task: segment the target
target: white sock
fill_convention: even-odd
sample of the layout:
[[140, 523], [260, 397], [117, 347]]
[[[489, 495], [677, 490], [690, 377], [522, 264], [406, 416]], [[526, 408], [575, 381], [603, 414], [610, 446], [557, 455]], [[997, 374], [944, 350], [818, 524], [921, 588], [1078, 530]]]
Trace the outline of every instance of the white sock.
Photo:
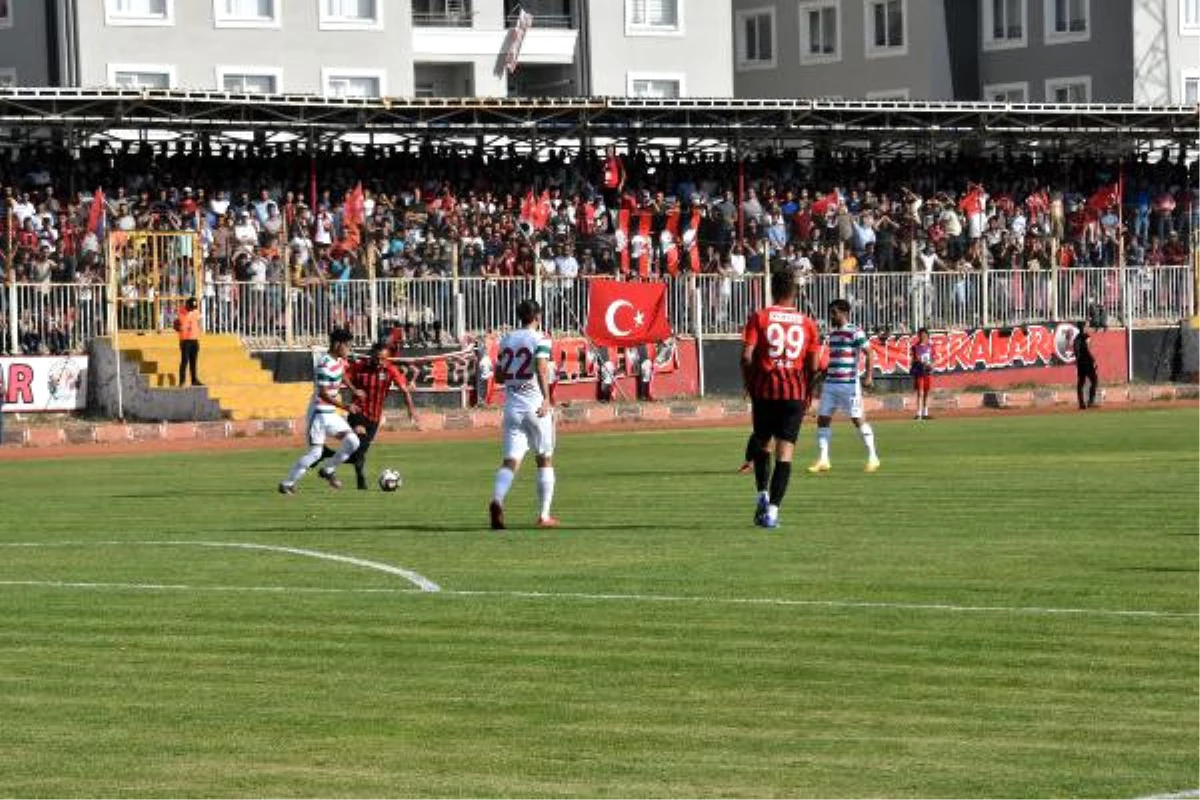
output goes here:
[[827, 427], [818, 428], [817, 437], [819, 452], [819, 460], [824, 461], [829, 461], [829, 450], [832, 432], [831, 428]]
[[778, 519], [779, 507], [773, 504], [768, 506], [767, 511], [767, 518], [773, 520]]
[[309, 468], [319, 460], [323, 451], [323, 445], [314, 445], [299, 458], [291, 468], [284, 483], [289, 486], [294, 486], [297, 481], [306, 473]]
[[873, 460], [877, 458], [875, 448], [873, 430], [869, 423], [863, 422], [859, 428], [859, 432], [868, 455], [868, 460]]
[[360, 443], [359, 437], [353, 432], [349, 432], [344, 437], [336, 453], [330, 460], [327, 468], [331, 473], [335, 468], [349, 459], [359, 447]]
[[495, 473], [493, 499], [502, 505], [512, 485], [514, 478], [514, 472], [507, 467], [503, 466]]
[[537, 480], [537, 492], [540, 503], [540, 517], [545, 518], [550, 516], [550, 512], [555, 486], [555, 472], [553, 467], [544, 467], [538, 469]]

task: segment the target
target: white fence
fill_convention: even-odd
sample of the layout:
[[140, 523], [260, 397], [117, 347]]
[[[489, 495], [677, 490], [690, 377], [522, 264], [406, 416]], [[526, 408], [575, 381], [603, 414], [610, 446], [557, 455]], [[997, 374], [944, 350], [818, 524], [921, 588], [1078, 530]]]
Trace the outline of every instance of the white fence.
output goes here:
[[[302, 347], [323, 341], [332, 326], [349, 326], [360, 346], [398, 327], [409, 342], [447, 342], [468, 335], [510, 328], [515, 324], [516, 305], [529, 296], [543, 303], [545, 325], [553, 332], [575, 331], [586, 325], [589, 279], [479, 278], [364, 279], [293, 287], [267, 282], [219, 282], [204, 288], [203, 303], [207, 331], [237, 333], [255, 347]], [[830, 301], [840, 297], [851, 301], [855, 321], [870, 330], [956, 329], [1078, 319], [1101, 312], [1114, 324], [1172, 324], [1196, 314], [1196, 277], [1191, 267], [1130, 267], [1042, 271], [912, 274], [810, 275], [802, 280], [801, 306], [821, 320]], [[0, 352], [64, 352], [82, 349], [91, 337], [108, 334], [111, 319], [107, 286], [68, 284], [12, 284], [0, 293]], [[738, 335], [749, 313], [769, 300], [765, 276], [684, 275], [667, 279], [669, 317], [676, 332], [718, 337]]]

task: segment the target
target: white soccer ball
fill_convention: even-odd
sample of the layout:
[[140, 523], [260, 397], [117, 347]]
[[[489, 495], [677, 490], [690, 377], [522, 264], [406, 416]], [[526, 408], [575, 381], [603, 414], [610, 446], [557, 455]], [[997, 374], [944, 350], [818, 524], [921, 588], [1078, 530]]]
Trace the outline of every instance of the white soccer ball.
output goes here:
[[378, 485], [381, 491], [388, 492], [395, 492], [402, 486], [402, 478], [399, 472], [389, 468], [382, 471], [379, 476], [378, 481]]

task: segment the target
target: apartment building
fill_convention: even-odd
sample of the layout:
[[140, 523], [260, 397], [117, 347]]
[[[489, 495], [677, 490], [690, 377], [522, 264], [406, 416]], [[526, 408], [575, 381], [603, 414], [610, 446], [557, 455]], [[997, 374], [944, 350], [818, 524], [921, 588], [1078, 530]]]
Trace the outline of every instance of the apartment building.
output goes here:
[[1085, 102], [1196, 103], [1200, 68], [1200, 0], [734, 0], [735, 94], [740, 97], [786, 97], [905, 98], [915, 100], [997, 100], [1013, 102]]
[[[0, 0], [0, 84], [27, 86], [168, 88], [256, 93], [322, 94], [332, 96], [574, 96], [582, 95], [731, 96], [733, 91], [731, 13], [727, 3], [708, 0], [56, 0]], [[533, 21], [523, 37], [515, 70], [507, 68], [515, 25], [523, 10]]]

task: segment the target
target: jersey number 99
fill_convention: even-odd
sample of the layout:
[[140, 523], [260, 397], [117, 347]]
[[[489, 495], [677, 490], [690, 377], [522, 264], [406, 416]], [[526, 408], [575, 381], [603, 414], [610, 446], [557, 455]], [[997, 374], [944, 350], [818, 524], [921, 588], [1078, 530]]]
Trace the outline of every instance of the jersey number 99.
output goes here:
[[805, 341], [805, 331], [801, 325], [786, 325], [776, 322], [767, 326], [766, 337], [769, 346], [768, 355], [773, 360], [784, 358], [789, 361], [796, 361], [804, 351]]

